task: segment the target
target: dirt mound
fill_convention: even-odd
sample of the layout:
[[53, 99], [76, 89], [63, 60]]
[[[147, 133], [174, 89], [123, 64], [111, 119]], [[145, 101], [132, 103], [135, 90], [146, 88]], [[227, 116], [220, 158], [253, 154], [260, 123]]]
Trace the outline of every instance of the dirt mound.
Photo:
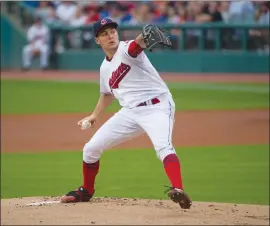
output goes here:
[[2, 199], [1, 204], [2, 210], [1, 225], [86, 225], [92, 225], [96, 224], [103, 225], [146, 225], [150, 224], [155, 225], [207, 225], [269, 225], [269, 206], [235, 204], [211, 203], [194, 202], [191, 210], [183, 210], [176, 204], [168, 200], [133, 199], [121, 198], [93, 198], [89, 203], [64, 204], [58, 202], [59, 197], [26, 197], [28, 198]]

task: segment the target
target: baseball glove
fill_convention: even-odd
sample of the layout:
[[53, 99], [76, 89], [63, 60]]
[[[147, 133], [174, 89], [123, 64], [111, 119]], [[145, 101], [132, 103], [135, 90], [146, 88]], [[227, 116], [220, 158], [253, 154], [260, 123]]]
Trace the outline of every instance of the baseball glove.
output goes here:
[[146, 48], [150, 51], [152, 51], [152, 49], [159, 46], [164, 47], [172, 47], [172, 44], [168, 32], [154, 25], [148, 24], [149, 25], [145, 25], [142, 29], [142, 34], [143, 40], [146, 45]]

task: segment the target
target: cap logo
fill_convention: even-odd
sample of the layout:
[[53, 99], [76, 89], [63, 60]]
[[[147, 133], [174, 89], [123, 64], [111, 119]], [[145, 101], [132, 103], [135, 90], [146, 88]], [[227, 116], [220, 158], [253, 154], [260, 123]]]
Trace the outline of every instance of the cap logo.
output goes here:
[[101, 25], [103, 25], [107, 23], [107, 20], [106, 19], [102, 19], [101, 21]]

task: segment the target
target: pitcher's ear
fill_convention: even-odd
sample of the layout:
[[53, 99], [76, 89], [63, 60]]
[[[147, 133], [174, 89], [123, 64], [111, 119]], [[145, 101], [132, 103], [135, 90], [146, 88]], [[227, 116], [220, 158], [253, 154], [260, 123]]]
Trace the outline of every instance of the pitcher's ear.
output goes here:
[[96, 37], [95, 36], [95, 40], [96, 44], [100, 45], [99, 39]]

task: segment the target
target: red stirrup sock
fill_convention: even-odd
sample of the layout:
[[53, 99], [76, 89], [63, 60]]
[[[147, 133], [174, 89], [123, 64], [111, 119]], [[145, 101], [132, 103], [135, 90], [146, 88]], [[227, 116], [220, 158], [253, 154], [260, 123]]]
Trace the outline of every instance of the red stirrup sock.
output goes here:
[[166, 156], [164, 160], [163, 161], [164, 167], [167, 175], [172, 185], [172, 187], [177, 188], [179, 188], [183, 190], [182, 180], [180, 164], [178, 157], [174, 154], [169, 154], [171, 155]]
[[96, 175], [98, 174], [99, 168], [99, 159], [96, 163], [88, 164], [87, 163], [83, 161], [83, 176], [84, 182], [83, 187], [91, 194], [95, 193], [94, 192], [94, 187]]

